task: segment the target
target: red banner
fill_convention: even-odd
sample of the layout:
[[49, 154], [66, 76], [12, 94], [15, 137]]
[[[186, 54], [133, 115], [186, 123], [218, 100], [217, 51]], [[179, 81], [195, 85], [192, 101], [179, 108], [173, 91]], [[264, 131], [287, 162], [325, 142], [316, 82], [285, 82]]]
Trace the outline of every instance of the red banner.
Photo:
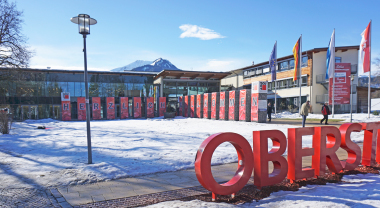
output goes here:
[[197, 101], [196, 104], [197, 102], [196, 107], [197, 105], [196, 112], [197, 118], [201, 118], [201, 94], [199, 94], [195, 97], [197, 97]]
[[259, 93], [252, 93], [251, 96], [251, 121], [258, 121], [258, 97]]
[[114, 97], [108, 97], [106, 98], [107, 108], [107, 119], [112, 120], [110, 119], [115, 119], [115, 101]]
[[159, 108], [159, 114], [160, 118], [162, 116], [164, 116], [164, 114], [166, 111], [166, 97], [159, 97], [159, 105], [160, 103]]
[[189, 101], [188, 100], [189, 96], [185, 96], [184, 99], [184, 117], [188, 117], [188, 105]]
[[133, 97], [134, 109], [134, 118], [141, 118], [141, 97]]
[[216, 119], [216, 102], [217, 92], [216, 94], [215, 92], [211, 94], [211, 119]]
[[120, 117], [121, 115], [121, 119], [125, 119], [129, 117], [129, 111], [128, 106], [129, 108], [129, 102], [128, 97], [120, 97], [120, 106], [121, 112]]
[[208, 93], [204, 93], [203, 96], [204, 96], [203, 99], [204, 97], [203, 102], [203, 118], [208, 118], [208, 104], [209, 106], [208, 99]]
[[194, 118], [195, 112], [195, 104], [194, 106], [195, 99], [195, 95], [191, 95], [190, 104], [190, 117], [193, 118]]
[[240, 90], [239, 108], [239, 120], [241, 121], [245, 121], [246, 119], [246, 90]]
[[61, 101], [62, 111], [62, 120], [65, 121], [70, 121], [71, 119], [71, 114], [70, 101]]
[[220, 101], [219, 114], [219, 118], [220, 120], [224, 120], [225, 118], [225, 92], [220, 92]]
[[154, 116], [154, 106], [153, 101], [154, 103], [153, 97], [147, 97], [146, 100], [146, 106], [147, 118], [153, 118]]
[[181, 101], [183, 101], [183, 97], [181, 95], [179, 98], [178, 96], [179, 108], [179, 116], [180, 116], [184, 115], [182, 113], [183, 109], [181, 108], [183, 108], [182, 104], [183, 106], [183, 102]]
[[234, 114], [235, 106], [235, 91], [230, 91], [229, 94], [229, 113], [228, 111], [229, 120], [234, 120], [235, 112]]
[[79, 97], [77, 98], [78, 112], [78, 120], [86, 120], [86, 108], [85, 97]]
[[93, 120], [100, 120], [101, 118], [101, 104], [100, 97], [92, 97], [92, 116]]
[[[351, 68], [351, 64], [349, 63], [335, 63], [335, 78], [334, 99], [334, 103], [335, 105], [344, 104], [350, 104], [350, 89], [351, 85], [350, 82]], [[333, 82], [333, 78], [329, 78], [329, 105], [332, 105], [332, 94]]]

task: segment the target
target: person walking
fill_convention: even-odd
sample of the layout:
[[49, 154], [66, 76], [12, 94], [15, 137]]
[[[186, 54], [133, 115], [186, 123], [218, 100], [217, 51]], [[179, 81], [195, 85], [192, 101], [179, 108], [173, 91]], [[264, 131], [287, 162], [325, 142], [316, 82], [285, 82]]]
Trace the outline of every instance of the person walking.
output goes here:
[[268, 117], [269, 122], [271, 122], [271, 116], [272, 110], [271, 103], [269, 102], [267, 107], [267, 111]]
[[328, 123], [328, 115], [332, 114], [331, 113], [328, 106], [328, 105], [327, 101], [322, 107], [321, 111], [323, 115], [323, 119], [320, 121], [321, 125], [324, 120], [325, 120], [325, 125], [329, 124]]
[[310, 108], [310, 103], [311, 102], [307, 101], [303, 104], [302, 103], [300, 115], [302, 116], [302, 127], [305, 127], [306, 118], [308, 115]]

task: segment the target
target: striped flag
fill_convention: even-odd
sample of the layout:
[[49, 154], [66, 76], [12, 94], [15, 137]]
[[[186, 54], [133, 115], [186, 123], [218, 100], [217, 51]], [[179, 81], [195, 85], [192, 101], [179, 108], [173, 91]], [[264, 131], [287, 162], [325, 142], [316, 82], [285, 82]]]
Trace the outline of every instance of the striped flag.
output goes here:
[[327, 52], [326, 57], [326, 79], [332, 78], [334, 74], [335, 68], [335, 28], [334, 30], [329, 43]]
[[297, 80], [298, 70], [300, 51], [300, 43], [301, 39], [300, 37], [294, 46], [293, 48], [294, 64], [295, 62], [294, 71], [293, 81]]
[[370, 49], [371, 45], [370, 40], [371, 40], [370, 35], [371, 35], [370, 31], [371, 27], [371, 21], [361, 35], [362, 37], [362, 41], [361, 39], [359, 54], [360, 52], [360, 58], [362, 62], [363, 66], [363, 72], [365, 73], [370, 71]]

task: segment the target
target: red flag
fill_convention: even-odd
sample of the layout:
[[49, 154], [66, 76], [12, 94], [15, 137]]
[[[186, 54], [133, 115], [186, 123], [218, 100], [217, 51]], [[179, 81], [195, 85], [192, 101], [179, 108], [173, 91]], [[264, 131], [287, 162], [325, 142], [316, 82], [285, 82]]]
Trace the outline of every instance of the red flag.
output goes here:
[[370, 35], [371, 21], [361, 35], [362, 37], [362, 39], [360, 45], [360, 59], [362, 60], [363, 64], [363, 72], [365, 73], [370, 71], [370, 50], [371, 44], [370, 39]]

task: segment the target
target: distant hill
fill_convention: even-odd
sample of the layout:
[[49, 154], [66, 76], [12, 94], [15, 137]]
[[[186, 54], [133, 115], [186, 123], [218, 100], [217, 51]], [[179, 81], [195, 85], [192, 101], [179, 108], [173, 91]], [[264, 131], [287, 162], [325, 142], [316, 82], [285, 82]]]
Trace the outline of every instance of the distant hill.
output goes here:
[[155, 72], [159, 72], [166, 69], [173, 70], [181, 70], [179, 69], [169, 61], [165, 59], [159, 58], [152, 63], [151, 64], [142, 66], [132, 69], [132, 71], [138, 71]]
[[174, 70], [181, 70], [179, 69], [169, 61], [165, 59], [159, 58], [154, 61], [153, 62], [149, 61], [138, 60], [128, 65], [110, 70], [113, 71], [117, 72], [128, 71], [136, 71], [155, 72], [159, 72], [165, 69]]
[[109, 71], [120, 72], [131, 70], [138, 67], [150, 64], [153, 62], [149, 61], [138, 60], [134, 62], [125, 66], [117, 68], [111, 70]]

